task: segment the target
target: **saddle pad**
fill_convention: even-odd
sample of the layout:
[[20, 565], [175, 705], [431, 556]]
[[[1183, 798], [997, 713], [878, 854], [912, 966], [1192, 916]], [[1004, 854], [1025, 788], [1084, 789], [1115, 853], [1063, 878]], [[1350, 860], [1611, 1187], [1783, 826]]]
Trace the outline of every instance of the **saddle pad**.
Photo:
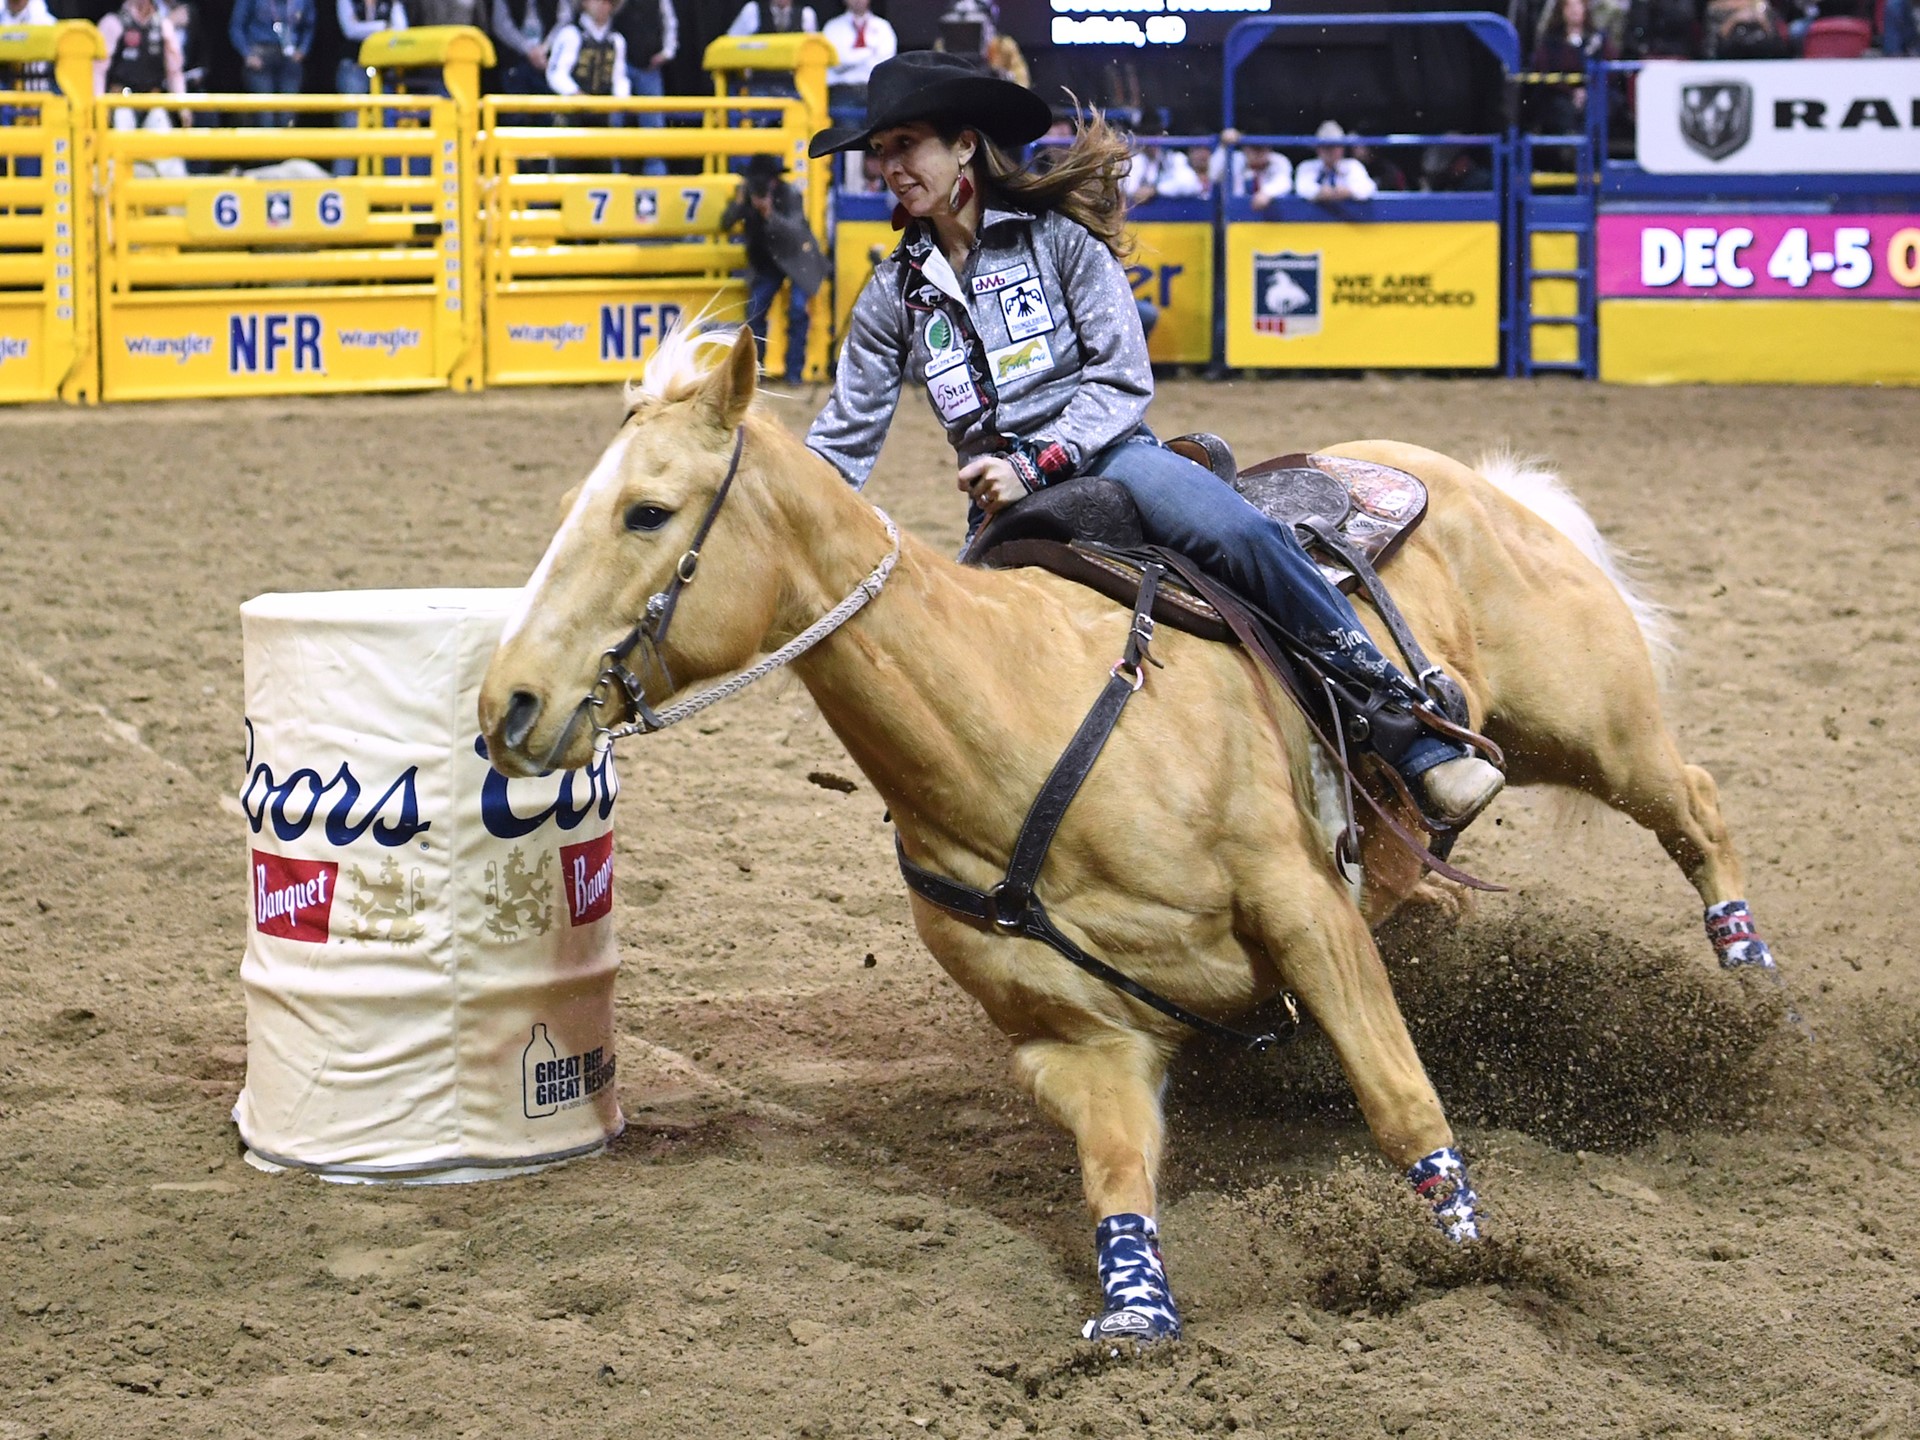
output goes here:
[[[1312, 518], [1336, 529], [1378, 570], [1426, 515], [1428, 494], [1424, 483], [1409, 473], [1387, 466], [1347, 457], [1318, 454], [1294, 454], [1267, 461], [1240, 472], [1234, 487], [1251, 503], [1275, 520], [1295, 527]], [[1359, 583], [1351, 571], [1330, 557], [1315, 555], [1324, 574], [1344, 591], [1350, 591]]]

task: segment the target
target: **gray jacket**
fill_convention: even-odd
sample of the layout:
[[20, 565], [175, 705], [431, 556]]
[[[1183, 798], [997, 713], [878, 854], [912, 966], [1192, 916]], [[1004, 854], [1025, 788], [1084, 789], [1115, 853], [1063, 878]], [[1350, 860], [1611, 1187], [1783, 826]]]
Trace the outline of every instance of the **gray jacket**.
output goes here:
[[1137, 307], [1123, 268], [1103, 243], [1074, 221], [1051, 211], [1040, 215], [991, 207], [985, 210], [975, 248], [957, 278], [942, 261], [928, 266], [928, 274], [966, 304], [990, 362], [999, 403], [983, 412], [950, 424], [949, 414], [965, 408], [941, 388], [955, 372], [938, 364], [929, 385], [929, 362], [952, 352], [939, 342], [951, 339], [939, 314], [909, 311], [903, 299], [900, 252], [879, 264], [854, 305], [832, 396], [810, 429], [806, 442], [857, 487], [865, 484], [886, 437], [905, 379], [924, 389], [961, 461], [1006, 449], [1008, 440], [1065, 446], [1076, 470], [1096, 453], [1139, 428], [1152, 392], [1152, 375]]

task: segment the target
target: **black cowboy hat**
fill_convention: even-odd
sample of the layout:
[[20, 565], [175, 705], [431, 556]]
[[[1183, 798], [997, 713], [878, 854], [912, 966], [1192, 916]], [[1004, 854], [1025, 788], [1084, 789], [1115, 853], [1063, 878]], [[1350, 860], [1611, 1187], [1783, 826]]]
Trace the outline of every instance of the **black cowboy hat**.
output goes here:
[[941, 51], [909, 51], [876, 65], [868, 82], [866, 124], [858, 128], [831, 128], [814, 135], [808, 149], [811, 158], [863, 147], [876, 132], [914, 121], [945, 119], [976, 129], [1009, 150], [1043, 136], [1052, 120], [1048, 104], [1029, 89], [997, 77], [965, 57]]

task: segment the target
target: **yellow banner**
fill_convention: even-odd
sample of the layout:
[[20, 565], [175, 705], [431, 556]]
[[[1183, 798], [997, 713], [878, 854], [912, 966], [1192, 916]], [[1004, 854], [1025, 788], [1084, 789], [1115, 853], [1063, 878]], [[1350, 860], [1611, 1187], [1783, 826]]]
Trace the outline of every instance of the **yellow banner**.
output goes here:
[[1204, 222], [1153, 222], [1131, 225], [1137, 248], [1125, 267], [1136, 298], [1151, 303], [1158, 318], [1148, 338], [1149, 357], [1157, 364], [1201, 364], [1211, 359], [1213, 324], [1213, 226]]
[[495, 296], [487, 314], [487, 377], [490, 384], [596, 383], [637, 378], [665, 331], [678, 320], [691, 318], [706, 308], [723, 318], [744, 318], [747, 286], [739, 281], [656, 281], [609, 286], [605, 291], [536, 291]]
[[1298, 224], [1246, 223], [1227, 227], [1226, 361], [1229, 366], [1256, 368], [1491, 368], [1499, 363], [1501, 269], [1499, 228], [1492, 221]]
[[102, 319], [103, 396], [109, 400], [245, 394], [276, 394], [434, 387], [445, 383], [436, 344], [434, 300], [429, 296], [338, 298], [282, 291], [275, 299], [140, 303], [114, 305]]
[[194, 187], [186, 206], [187, 233], [191, 239], [206, 241], [247, 242], [353, 238], [364, 234], [368, 224], [368, 203], [364, 189], [349, 180], [268, 182], [244, 179], [227, 185]]
[[40, 295], [29, 292], [0, 298], [0, 350], [0, 402], [21, 402], [48, 399], [55, 395], [58, 377], [47, 374], [48, 359], [45, 342], [47, 306]]
[[1920, 304], [1897, 300], [1702, 300], [1603, 300], [1598, 307], [1600, 379], [1617, 383], [1767, 383], [1920, 385]]

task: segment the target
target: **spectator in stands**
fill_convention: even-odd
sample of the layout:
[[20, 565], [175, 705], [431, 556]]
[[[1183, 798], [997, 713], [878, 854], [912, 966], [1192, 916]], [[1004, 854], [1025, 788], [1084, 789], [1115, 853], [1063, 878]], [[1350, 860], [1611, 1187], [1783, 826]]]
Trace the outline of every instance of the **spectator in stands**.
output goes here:
[[1221, 146], [1211, 153], [1208, 172], [1209, 185], [1219, 184], [1226, 175], [1230, 196], [1250, 198], [1255, 211], [1262, 211], [1291, 192], [1294, 182], [1294, 166], [1283, 153], [1264, 143], [1252, 142], [1241, 144], [1241, 133], [1230, 127], [1221, 132]]
[[727, 29], [727, 35], [742, 36], [757, 34], [801, 32], [818, 33], [819, 27], [814, 7], [789, 0], [746, 0]]
[[[664, 67], [678, 55], [679, 22], [674, 0], [622, 0], [612, 20], [624, 43], [629, 94], [638, 97], [659, 98], [665, 95]], [[624, 117], [627, 122], [653, 128], [664, 127], [665, 115], [656, 112]], [[640, 174], [666, 175], [666, 162], [655, 156], [639, 163]]]
[[1329, 119], [1321, 124], [1316, 131], [1316, 158], [1302, 162], [1297, 171], [1294, 191], [1302, 198], [1324, 204], [1370, 200], [1379, 188], [1362, 163], [1346, 153], [1346, 132], [1337, 121]]
[[1001, 31], [986, 43], [985, 58], [989, 68], [997, 77], [1026, 88], [1031, 88], [1031, 73], [1026, 59], [1014, 37]]
[[573, 0], [492, 0], [492, 31], [499, 49], [502, 69], [499, 85], [502, 93], [518, 95], [544, 95], [552, 93], [546, 79], [551, 42], [560, 27], [573, 23]]
[[1189, 150], [1163, 149], [1154, 151], [1147, 176], [1147, 188], [1136, 203], [1162, 198], [1169, 200], [1203, 200], [1213, 193], [1213, 183], [1208, 177], [1208, 166], [1214, 155], [1210, 146], [1196, 145]]
[[[408, 23], [403, 0], [337, 0], [337, 16], [345, 46], [336, 66], [336, 93], [345, 96], [370, 94], [370, 81], [367, 69], [358, 62], [361, 42], [382, 30], [404, 30]], [[355, 160], [341, 156], [332, 162], [333, 174], [344, 177], [355, 173]], [[350, 128], [357, 127], [359, 116], [349, 110], [338, 117], [339, 126]]]
[[1353, 157], [1374, 181], [1377, 190], [1385, 192], [1404, 192], [1411, 188], [1404, 171], [1389, 152], [1376, 151], [1373, 146], [1356, 144], [1351, 147]]
[[[626, 97], [630, 94], [624, 38], [611, 25], [614, 0], [582, 0], [579, 20], [561, 25], [553, 34], [545, 77], [547, 85], [556, 96]], [[571, 124], [608, 124], [611, 116], [576, 115]], [[585, 162], [582, 169], [603, 170], [609, 168], [608, 162]]]
[[[1536, 73], [1585, 74], [1591, 61], [1612, 58], [1607, 37], [1588, 23], [1587, 0], [1557, 0], [1548, 14], [1541, 39], [1533, 51], [1532, 68]], [[1544, 84], [1534, 88], [1534, 119], [1540, 134], [1571, 135], [1583, 133], [1587, 91], [1584, 85]]]
[[[127, 0], [120, 9], [103, 17], [98, 26], [107, 51], [107, 59], [95, 63], [95, 88], [104, 97], [120, 94], [185, 94], [182, 50], [170, 17], [151, 0]], [[115, 108], [111, 117], [112, 128], [125, 130], [141, 128], [168, 132], [175, 125], [170, 111], [158, 106], [138, 112], [130, 107]], [[181, 178], [188, 174], [183, 160], [172, 158], [155, 160], [154, 171], [164, 178]], [[191, 114], [182, 110], [179, 118], [182, 128], [191, 127]]]
[[1626, 23], [1622, 51], [1628, 59], [1673, 58], [1696, 58], [1702, 51], [1700, 0], [1632, 0]]
[[828, 266], [807, 220], [800, 194], [783, 178], [784, 166], [776, 156], [750, 156], [739, 191], [722, 216], [722, 229], [743, 228], [750, 274], [748, 322], [759, 346], [763, 367], [766, 362], [767, 321], [782, 284], [790, 284], [784, 383], [796, 387], [803, 383], [809, 324], [808, 305], [828, 274]]
[[1708, 0], [1706, 11], [1706, 59], [1775, 59], [1792, 57], [1792, 48], [1784, 21], [1767, 0]]
[[[316, 15], [314, 0], [235, 0], [229, 27], [230, 40], [243, 61], [243, 88], [250, 94], [297, 94], [303, 89], [305, 60], [312, 44]], [[260, 115], [260, 124], [291, 124], [291, 113], [273, 112]]]
[[1492, 190], [1493, 182], [1490, 152], [1483, 146], [1463, 144], [1439, 143], [1428, 147], [1422, 157], [1421, 189], [1432, 192], [1471, 192]]
[[171, 0], [168, 11], [182, 54], [184, 85], [188, 93], [204, 92], [206, 70], [209, 60], [204, 32], [192, 5], [188, 0]]
[[874, 66], [898, 53], [897, 36], [892, 26], [884, 19], [871, 12], [871, 0], [846, 0], [846, 10], [825, 22], [822, 33], [835, 47], [837, 63], [828, 69], [829, 103], [831, 107], [864, 108], [869, 77]]

